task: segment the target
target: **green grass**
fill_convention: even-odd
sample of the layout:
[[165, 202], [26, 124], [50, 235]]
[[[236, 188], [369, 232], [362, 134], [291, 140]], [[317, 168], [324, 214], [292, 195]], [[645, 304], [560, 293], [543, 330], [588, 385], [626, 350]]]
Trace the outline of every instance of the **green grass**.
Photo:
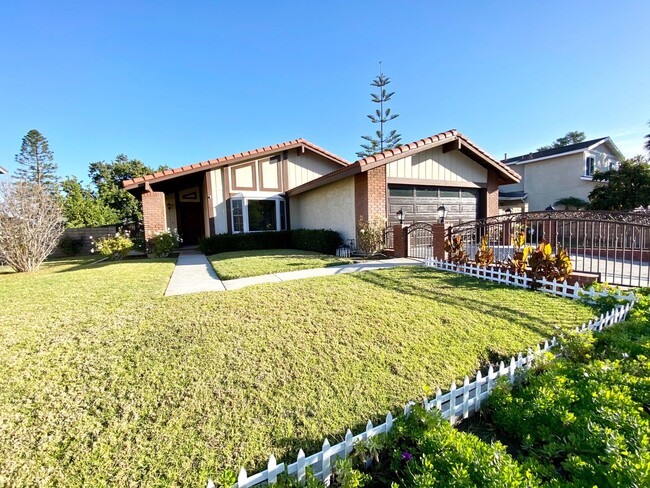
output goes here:
[[594, 314], [589, 307], [561, 299], [423, 268], [404, 268], [255, 286], [232, 292], [162, 297], [175, 261], [163, 259], [100, 264], [87, 266], [51, 264], [35, 275], [0, 274], [0, 485], [108, 485], [201, 486], [223, 468], [261, 470], [271, 452], [281, 461], [294, 459], [299, 448], [315, 453], [325, 436], [333, 443], [342, 439], [347, 427], [360, 432], [368, 418], [378, 420], [390, 409], [397, 413], [407, 401], [421, 396], [425, 386], [448, 388], [451, 381], [472, 373], [490, 357], [517, 352], [557, 333], [556, 327], [575, 326]]
[[214, 255], [208, 257], [221, 280], [226, 280], [306, 269], [319, 268], [352, 263], [352, 260], [314, 252], [288, 249], [278, 249], [274, 250], [262, 250], [227, 252]]

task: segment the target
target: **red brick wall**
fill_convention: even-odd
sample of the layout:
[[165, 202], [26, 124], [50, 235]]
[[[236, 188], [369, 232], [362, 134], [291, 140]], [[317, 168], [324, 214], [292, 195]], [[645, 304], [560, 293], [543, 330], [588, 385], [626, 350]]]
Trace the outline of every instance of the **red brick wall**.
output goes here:
[[165, 198], [165, 194], [162, 192], [149, 191], [142, 194], [142, 201], [145, 237], [148, 239], [156, 232], [166, 230]]
[[498, 199], [499, 195], [498, 184], [498, 178], [496, 174], [492, 171], [488, 171], [487, 193], [486, 210], [486, 217], [497, 216], [499, 212], [499, 203]]
[[386, 195], [386, 165], [355, 175], [355, 223], [358, 223], [360, 219], [367, 221], [371, 220], [378, 216], [386, 218], [386, 208], [387, 204]]

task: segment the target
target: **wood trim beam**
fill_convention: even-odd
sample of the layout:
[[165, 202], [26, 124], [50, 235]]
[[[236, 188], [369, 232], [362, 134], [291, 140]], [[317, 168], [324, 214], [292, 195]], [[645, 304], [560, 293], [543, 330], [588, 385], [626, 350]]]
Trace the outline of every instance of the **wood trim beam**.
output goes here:
[[460, 150], [461, 148], [461, 141], [460, 139], [456, 139], [456, 140], [446, 143], [442, 146], [442, 151], [443, 153], [447, 153], [456, 150]]
[[460, 181], [431, 180], [421, 179], [392, 178], [387, 178], [387, 184], [417, 185], [422, 186], [430, 186], [456, 188], [487, 188], [487, 183], [483, 183]]

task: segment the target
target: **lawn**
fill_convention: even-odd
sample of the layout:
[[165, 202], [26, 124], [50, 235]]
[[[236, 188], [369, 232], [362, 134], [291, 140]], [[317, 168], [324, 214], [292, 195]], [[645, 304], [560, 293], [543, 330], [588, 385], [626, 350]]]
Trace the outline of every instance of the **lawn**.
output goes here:
[[89, 265], [57, 263], [34, 275], [0, 274], [0, 485], [167, 485], [201, 486], [223, 468], [261, 469], [271, 452], [281, 461], [293, 458], [300, 446], [313, 453], [326, 435], [332, 443], [341, 440], [347, 427], [360, 431], [368, 418], [378, 419], [390, 409], [397, 413], [407, 400], [419, 397], [426, 386], [447, 388], [451, 381], [473, 372], [488, 359], [515, 352], [557, 333], [557, 327], [575, 326], [594, 314], [590, 308], [570, 301], [423, 268], [403, 268], [255, 286], [232, 292], [162, 297], [174, 265], [172, 258]]
[[287, 249], [277, 249], [273, 250], [264, 250], [242, 251], [221, 253], [208, 257], [221, 280], [226, 280], [306, 269], [318, 268], [353, 263], [350, 259], [307, 251]]

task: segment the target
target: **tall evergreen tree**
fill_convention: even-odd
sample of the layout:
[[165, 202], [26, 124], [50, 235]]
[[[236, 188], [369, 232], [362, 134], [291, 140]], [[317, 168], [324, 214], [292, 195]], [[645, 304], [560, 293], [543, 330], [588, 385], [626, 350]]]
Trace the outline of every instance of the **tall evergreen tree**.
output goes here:
[[380, 65], [380, 72], [370, 85], [378, 89], [378, 93], [371, 93], [371, 102], [379, 104], [379, 109], [376, 109], [375, 113], [367, 116], [373, 124], [379, 124], [380, 128], [375, 134], [375, 136], [365, 135], [361, 137], [367, 142], [361, 144], [362, 151], [357, 152], [357, 157], [361, 158], [399, 146], [401, 139], [401, 134], [397, 134], [396, 130], [391, 130], [387, 135], [384, 131], [384, 125], [388, 122], [393, 120], [399, 116], [398, 114], [391, 114], [390, 108], [384, 109], [384, 104], [389, 101], [395, 92], [387, 92], [386, 87], [390, 82], [390, 78], [386, 77], [381, 71], [381, 62]]
[[15, 157], [15, 161], [20, 165], [16, 172], [17, 176], [20, 180], [32, 182], [43, 188], [53, 192], [56, 188], [58, 183], [58, 178], [56, 174], [58, 167], [54, 161], [54, 157], [47, 140], [38, 130], [32, 129], [23, 137], [20, 151]]

